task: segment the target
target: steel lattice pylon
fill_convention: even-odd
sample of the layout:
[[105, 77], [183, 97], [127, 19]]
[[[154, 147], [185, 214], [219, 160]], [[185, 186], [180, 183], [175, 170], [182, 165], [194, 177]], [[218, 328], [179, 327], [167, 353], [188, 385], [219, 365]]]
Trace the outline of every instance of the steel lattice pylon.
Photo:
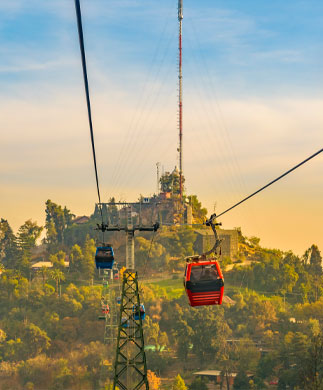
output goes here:
[[144, 341], [142, 325], [142, 319], [140, 315], [135, 318], [135, 310], [140, 307], [140, 300], [139, 296], [137, 272], [132, 270], [126, 270], [123, 275], [123, 279], [121, 303], [118, 332], [117, 345], [115, 364], [113, 389], [130, 390], [149, 389], [147, 377], [147, 371], [146, 358], [144, 348]]
[[[116, 296], [117, 293], [120, 293], [120, 286], [118, 289], [118, 285], [114, 284], [114, 288], [112, 289], [108, 281], [109, 280], [113, 282], [113, 270], [104, 270], [103, 275], [102, 285], [101, 302], [101, 308], [102, 312], [99, 316], [99, 319], [105, 321], [104, 341], [104, 345], [109, 348], [105, 352], [107, 353], [114, 350], [115, 342], [116, 344], [118, 323], [117, 319]], [[101, 387], [105, 388], [106, 383], [113, 380], [113, 376], [108, 375], [108, 378], [107, 375], [105, 361], [106, 356], [101, 364], [100, 381]], [[103, 310], [108, 307], [110, 310]], [[114, 269], [118, 269], [116, 264]], [[110, 376], [110, 380], [108, 379]]]

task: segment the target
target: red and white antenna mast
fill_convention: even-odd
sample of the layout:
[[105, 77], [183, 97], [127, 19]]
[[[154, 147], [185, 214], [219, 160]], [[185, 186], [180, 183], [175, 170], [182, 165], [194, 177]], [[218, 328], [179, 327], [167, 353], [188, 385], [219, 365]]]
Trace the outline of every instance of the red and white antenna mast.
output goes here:
[[178, 148], [179, 154], [179, 164], [180, 186], [180, 198], [182, 201], [183, 191], [183, 166], [182, 162], [183, 158], [182, 141], [183, 136], [182, 103], [182, 31], [183, 9], [183, 0], [178, 0], [178, 10], [179, 32], [179, 88], [179, 150]]

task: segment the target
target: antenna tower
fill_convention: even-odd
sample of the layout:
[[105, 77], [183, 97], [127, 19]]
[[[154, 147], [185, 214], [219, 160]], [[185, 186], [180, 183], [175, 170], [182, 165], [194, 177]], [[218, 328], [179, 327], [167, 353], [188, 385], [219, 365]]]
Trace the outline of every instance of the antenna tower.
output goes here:
[[179, 76], [178, 74], [179, 82], [179, 150], [178, 148], [179, 154], [179, 163], [180, 185], [180, 198], [182, 201], [183, 191], [183, 167], [182, 163], [183, 157], [182, 138], [183, 134], [182, 109], [182, 31], [183, 9], [183, 0], [178, 0], [178, 10], [179, 32]]
[[157, 184], [156, 188], [157, 190], [156, 195], [159, 195], [160, 191], [160, 164], [161, 166], [160, 162], [158, 162], [156, 163], [157, 171]]

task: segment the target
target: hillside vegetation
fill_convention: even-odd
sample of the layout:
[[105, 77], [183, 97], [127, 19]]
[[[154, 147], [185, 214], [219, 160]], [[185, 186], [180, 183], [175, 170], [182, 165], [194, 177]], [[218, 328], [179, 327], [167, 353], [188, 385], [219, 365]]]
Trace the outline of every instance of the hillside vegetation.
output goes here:
[[[185, 264], [184, 257], [194, 253], [195, 232], [189, 227], [163, 227], [152, 240], [152, 233], [145, 233], [136, 237], [136, 258], [143, 300], [147, 314], [144, 326], [148, 365], [152, 388], [157, 389], [161, 387], [184, 390], [186, 384], [192, 390], [206, 390], [206, 380], [192, 377], [201, 368], [221, 371], [221, 389], [229, 385], [230, 373], [237, 373], [233, 389], [265, 389], [275, 387], [279, 389], [323, 389], [323, 281], [322, 258], [318, 247], [313, 244], [300, 258], [291, 252], [262, 248], [257, 237], [246, 238], [240, 231], [239, 252], [235, 258], [224, 258], [222, 262], [225, 280], [225, 293], [230, 299], [220, 307], [215, 306], [191, 308], [184, 293], [182, 277]], [[7, 221], [0, 219], [0, 388], [4, 390], [85, 389], [98, 389], [111, 376], [114, 351], [112, 346], [103, 346], [104, 323], [97, 319], [100, 312], [101, 284], [94, 263], [97, 211], [82, 225], [73, 224], [74, 216], [69, 210], [48, 200], [46, 204], [46, 225], [41, 227], [31, 220], [25, 222], [15, 235]], [[122, 267], [124, 259], [124, 237], [118, 232], [107, 237], [116, 250], [116, 257]], [[32, 269], [32, 264], [41, 259], [51, 262], [52, 268]], [[37, 245], [43, 229], [47, 232], [41, 245]], [[69, 260], [69, 268], [64, 265]]]

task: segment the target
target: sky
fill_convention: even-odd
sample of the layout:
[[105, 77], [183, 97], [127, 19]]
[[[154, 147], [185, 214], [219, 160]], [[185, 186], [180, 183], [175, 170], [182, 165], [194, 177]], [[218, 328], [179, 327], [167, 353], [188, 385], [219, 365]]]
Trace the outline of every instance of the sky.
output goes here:
[[[196, 194], [210, 213], [221, 212], [323, 147], [323, 3], [319, 0], [268, 1], [250, 0], [184, 0], [183, 41], [183, 61], [184, 171], [187, 194]], [[44, 225], [45, 200], [49, 199], [67, 207], [76, 215], [90, 215], [97, 200], [74, 6], [73, 0], [0, 0], [0, 217], [7, 219], [15, 231], [29, 218]], [[171, 171], [178, 163], [177, 86], [178, 41], [177, 0], [154, 1], [150, 0], [81, 0], [85, 41], [100, 185], [103, 201], [115, 196], [117, 200], [135, 201], [140, 194], [148, 196], [156, 192], [156, 163], [160, 161], [163, 171]], [[240, 227], [245, 235], [260, 237], [262, 246], [293, 251], [301, 256], [313, 242], [323, 251], [323, 153], [281, 181], [221, 218], [224, 228]]]

